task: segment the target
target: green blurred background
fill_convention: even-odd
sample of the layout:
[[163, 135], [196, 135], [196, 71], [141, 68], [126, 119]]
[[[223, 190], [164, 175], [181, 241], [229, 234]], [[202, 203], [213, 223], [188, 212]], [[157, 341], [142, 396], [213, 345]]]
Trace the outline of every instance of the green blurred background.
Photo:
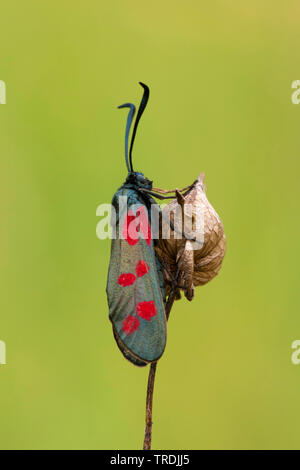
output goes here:
[[96, 206], [109, 201], [126, 176], [123, 152], [126, 113], [115, 109], [126, 100], [138, 104], [143, 92], [137, 82], [141, 79], [151, 87], [150, 102], [139, 129], [134, 154], [134, 166], [163, 188], [189, 185], [201, 171], [205, 171], [208, 197], [222, 218], [227, 236], [227, 252], [221, 272], [208, 286], [197, 288], [194, 302], [178, 301], [171, 314], [166, 351], [159, 364], [155, 389], [153, 449], [300, 448], [297, 426], [300, 421], [300, 368], [291, 363], [291, 343], [300, 337], [299, 295], [300, 174], [299, 143], [300, 107], [291, 103], [291, 82], [299, 78], [299, 3], [295, 1], [185, 1], [95, 1], [75, 2], [64, 0], [48, 2], [12, 0], [1, 4], [1, 46], [0, 77], [7, 85], [7, 105], [0, 105], [1, 184], [0, 189], [1, 231], [1, 256], [0, 339], [7, 344], [7, 365], [0, 367], [0, 448], [61, 448], [138, 449], [142, 447], [147, 369], [138, 369], [123, 359], [113, 339], [108, 313], [105, 289], [111, 242], [96, 239]]

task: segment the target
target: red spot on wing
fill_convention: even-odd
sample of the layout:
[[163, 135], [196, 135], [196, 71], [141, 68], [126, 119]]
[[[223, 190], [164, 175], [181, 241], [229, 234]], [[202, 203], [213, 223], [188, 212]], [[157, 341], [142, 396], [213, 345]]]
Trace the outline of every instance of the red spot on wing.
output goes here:
[[131, 209], [127, 214], [123, 226], [122, 230], [122, 234], [123, 238], [127, 241], [129, 245], [135, 245], [138, 241], [141, 232], [149, 247], [151, 244], [151, 228], [149, 223], [148, 218], [147, 212], [145, 207], [141, 206], [137, 211], [136, 216]]
[[156, 307], [154, 301], [144, 301], [137, 304], [137, 312], [140, 317], [148, 321], [152, 320], [151, 319], [151, 317], [155, 316], [157, 313]]
[[131, 316], [133, 315], [128, 315], [123, 322], [122, 329], [126, 334], [132, 334], [133, 332], [133, 331], [137, 330], [140, 324], [140, 322], [137, 317]]
[[124, 287], [129, 286], [133, 284], [134, 284], [135, 280], [136, 280], [136, 276], [134, 274], [130, 273], [124, 273], [119, 276], [118, 281], [119, 285], [123, 286]]
[[123, 238], [127, 241], [129, 245], [134, 245], [139, 242], [138, 241], [138, 227], [136, 224], [136, 217], [131, 210], [130, 210], [126, 216], [123, 226], [122, 231]]
[[143, 260], [141, 260], [137, 263], [136, 268], [136, 272], [138, 277], [142, 277], [144, 275], [148, 272], [150, 268], [148, 264]]
[[146, 210], [144, 206], [141, 206], [137, 212], [138, 216], [139, 214], [140, 224], [140, 230], [143, 235], [144, 238], [149, 246], [151, 245], [151, 228], [148, 220], [148, 216]]

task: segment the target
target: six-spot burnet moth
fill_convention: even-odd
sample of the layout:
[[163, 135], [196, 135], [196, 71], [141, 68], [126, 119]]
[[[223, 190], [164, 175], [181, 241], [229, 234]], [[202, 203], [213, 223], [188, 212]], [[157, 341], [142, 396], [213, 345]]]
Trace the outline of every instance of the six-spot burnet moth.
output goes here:
[[[151, 206], [155, 205], [159, 209], [152, 197], [152, 183], [141, 173], [133, 171], [132, 158], [132, 150], [139, 121], [147, 104], [149, 96], [149, 89], [145, 84], [140, 83], [144, 90], [143, 96], [138, 111], [132, 134], [129, 152], [128, 148], [129, 134], [135, 111], [135, 106], [131, 103], [126, 103], [118, 108], [129, 107], [125, 136], [125, 156], [128, 173], [125, 183], [121, 186], [113, 197], [112, 204], [116, 211], [115, 237], [112, 241], [111, 248], [111, 254], [107, 285], [107, 293], [109, 309], [109, 317], [112, 323], [114, 336], [119, 347], [126, 359], [139, 366], [144, 366], [159, 359], [163, 353], [166, 345], [167, 327], [165, 308], [165, 295], [164, 282], [160, 262], [155, 252], [155, 241], [151, 235]], [[120, 203], [126, 198], [126, 205]]]

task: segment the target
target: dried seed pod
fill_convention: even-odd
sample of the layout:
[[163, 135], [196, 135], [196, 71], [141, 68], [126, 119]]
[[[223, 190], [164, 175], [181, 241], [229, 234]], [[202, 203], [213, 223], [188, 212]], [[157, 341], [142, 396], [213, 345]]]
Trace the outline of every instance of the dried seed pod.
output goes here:
[[180, 289], [182, 289], [188, 300], [192, 300], [194, 293], [194, 287], [205, 284], [214, 278], [219, 271], [225, 254], [226, 240], [222, 223], [218, 215], [206, 197], [206, 188], [204, 182], [204, 175], [201, 174], [186, 193], [182, 194], [176, 190], [176, 198], [162, 209], [162, 220], [160, 237], [156, 250], [162, 262], [167, 294], [175, 284], [175, 278], [177, 287], [176, 297], [180, 298]]

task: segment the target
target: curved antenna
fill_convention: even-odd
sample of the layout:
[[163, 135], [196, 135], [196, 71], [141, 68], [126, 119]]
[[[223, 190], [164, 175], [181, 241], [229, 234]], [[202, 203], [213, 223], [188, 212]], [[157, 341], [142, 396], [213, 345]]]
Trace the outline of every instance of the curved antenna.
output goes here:
[[132, 170], [133, 172], [132, 161], [132, 150], [139, 121], [147, 104], [149, 97], [150, 91], [148, 87], [148, 86], [141, 82], [138, 83], [144, 88], [144, 92], [138, 111], [133, 131], [131, 140], [129, 156], [130, 164]]
[[128, 114], [126, 127], [125, 136], [125, 154], [126, 164], [128, 171], [128, 172], [133, 171], [132, 168], [132, 164], [131, 167], [129, 166], [128, 151], [128, 146], [129, 134], [131, 126], [135, 112], [135, 108], [134, 104], [130, 103], [126, 103], [117, 107], [119, 109], [127, 107], [131, 109], [130, 110]]

